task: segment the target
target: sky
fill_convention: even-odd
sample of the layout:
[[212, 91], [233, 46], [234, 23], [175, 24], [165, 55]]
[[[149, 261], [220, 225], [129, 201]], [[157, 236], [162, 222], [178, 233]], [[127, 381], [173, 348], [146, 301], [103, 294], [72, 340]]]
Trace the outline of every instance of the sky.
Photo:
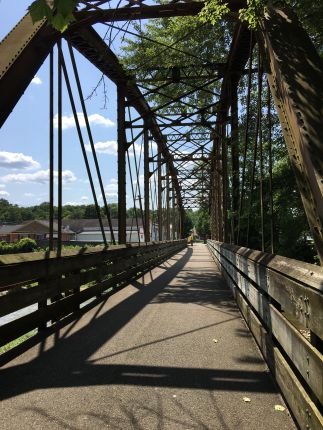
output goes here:
[[[30, 206], [49, 200], [49, 81], [48, 58], [36, 75], [6, 122], [0, 130], [0, 197], [21, 206]], [[117, 135], [116, 116], [116, 92], [115, 85], [108, 80], [108, 104], [104, 110], [103, 95], [100, 89], [86, 104], [107, 197], [109, 202], [117, 202], [117, 159], [116, 155], [117, 147], [116, 139]], [[70, 104], [64, 88], [63, 98], [63, 204], [91, 204], [93, 200], [77, 134]], [[0, 41], [23, 16], [31, 0], [0, 0]], [[84, 95], [89, 95], [99, 80], [101, 75], [87, 60], [75, 52], [79, 72]], [[82, 132], [86, 131], [79, 101], [77, 106]], [[87, 149], [89, 150], [87, 134], [83, 133]], [[65, 46], [65, 58], [68, 59], [67, 51]], [[128, 179], [128, 201], [130, 193]], [[57, 125], [56, 116], [53, 123]], [[88, 152], [90, 159], [92, 154]], [[96, 186], [99, 181], [95, 180]], [[100, 193], [97, 186], [99, 198]]]

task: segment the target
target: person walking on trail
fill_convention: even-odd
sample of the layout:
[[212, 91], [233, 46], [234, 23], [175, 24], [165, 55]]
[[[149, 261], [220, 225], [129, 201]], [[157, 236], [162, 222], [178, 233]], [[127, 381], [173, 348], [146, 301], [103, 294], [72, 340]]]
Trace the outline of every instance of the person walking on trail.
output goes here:
[[193, 235], [190, 235], [188, 238], [188, 242], [192, 247], [193, 245]]

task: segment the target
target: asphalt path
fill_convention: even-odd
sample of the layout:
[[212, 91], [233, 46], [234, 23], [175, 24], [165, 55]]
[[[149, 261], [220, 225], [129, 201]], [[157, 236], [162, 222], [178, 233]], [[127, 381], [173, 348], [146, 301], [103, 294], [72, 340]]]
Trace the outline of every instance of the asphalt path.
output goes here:
[[[193, 429], [210, 430], [252, 430], [295, 429], [293, 422], [250, 333], [227, 287], [205, 245], [197, 244], [181, 252], [74, 321], [0, 368], [0, 413], [2, 430], [12, 429], [82, 429], [189, 430]], [[284, 411], [275, 411], [275, 405], [284, 406]]]

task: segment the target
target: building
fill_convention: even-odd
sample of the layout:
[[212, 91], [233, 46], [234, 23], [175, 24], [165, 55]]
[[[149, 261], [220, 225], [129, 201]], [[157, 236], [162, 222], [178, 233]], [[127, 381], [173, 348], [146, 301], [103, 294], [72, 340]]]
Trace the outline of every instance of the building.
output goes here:
[[[13, 225], [4, 225], [0, 226], [0, 240], [10, 243], [16, 242], [23, 238], [30, 238], [39, 241], [48, 240], [49, 236], [49, 221], [45, 220], [35, 220], [31, 221], [28, 221], [21, 224]], [[62, 241], [68, 241], [75, 240], [75, 233], [67, 227], [63, 227], [62, 234]], [[57, 222], [54, 222], [54, 238], [57, 238], [57, 231], [58, 229]]]
[[[63, 226], [75, 232], [75, 240], [78, 242], [91, 243], [95, 242], [102, 243], [103, 241], [100, 225], [98, 219], [90, 219], [66, 220], [63, 220]], [[128, 218], [126, 221], [126, 242], [133, 243], [144, 242], [145, 239], [144, 234], [143, 224], [141, 219], [134, 219]], [[111, 242], [111, 234], [109, 224], [107, 219], [102, 219], [105, 234], [107, 242]], [[111, 220], [115, 241], [118, 242], [118, 219], [113, 219]], [[151, 241], [158, 240], [158, 229], [154, 224], [154, 228], [151, 228], [152, 233]]]
[[[98, 219], [62, 219], [62, 242], [103, 243], [102, 233]], [[21, 224], [8, 224], [0, 226], [0, 241], [4, 241], [10, 243], [16, 242], [21, 239], [27, 237], [41, 242], [42, 247], [49, 239], [49, 220], [34, 220], [25, 222]], [[126, 242], [133, 243], [144, 242], [145, 238], [142, 220], [138, 220], [130, 218], [126, 220]], [[102, 220], [107, 242], [112, 242], [111, 234], [107, 218]], [[158, 226], [154, 224], [150, 227], [151, 235], [151, 241], [158, 241]], [[111, 219], [115, 241], [118, 242], [118, 219]], [[54, 223], [54, 231], [53, 238], [57, 239], [58, 226], [56, 220]]]

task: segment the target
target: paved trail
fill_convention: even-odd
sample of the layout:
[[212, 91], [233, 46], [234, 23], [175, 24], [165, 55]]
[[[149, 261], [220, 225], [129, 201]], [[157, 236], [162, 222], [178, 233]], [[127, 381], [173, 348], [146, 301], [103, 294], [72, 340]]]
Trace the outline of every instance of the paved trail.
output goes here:
[[[274, 411], [275, 404], [284, 404], [245, 324], [205, 245], [196, 245], [181, 252], [144, 277], [113, 296], [41, 343], [0, 369], [0, 413], [2, 430], [11, 429], [61, 429], [180, 430], [185, 429], [218, 430], [271, 430], [296, 429], [287, 412]], [[252, 402], [246, 403], [242, 397], [249, 397]]]

